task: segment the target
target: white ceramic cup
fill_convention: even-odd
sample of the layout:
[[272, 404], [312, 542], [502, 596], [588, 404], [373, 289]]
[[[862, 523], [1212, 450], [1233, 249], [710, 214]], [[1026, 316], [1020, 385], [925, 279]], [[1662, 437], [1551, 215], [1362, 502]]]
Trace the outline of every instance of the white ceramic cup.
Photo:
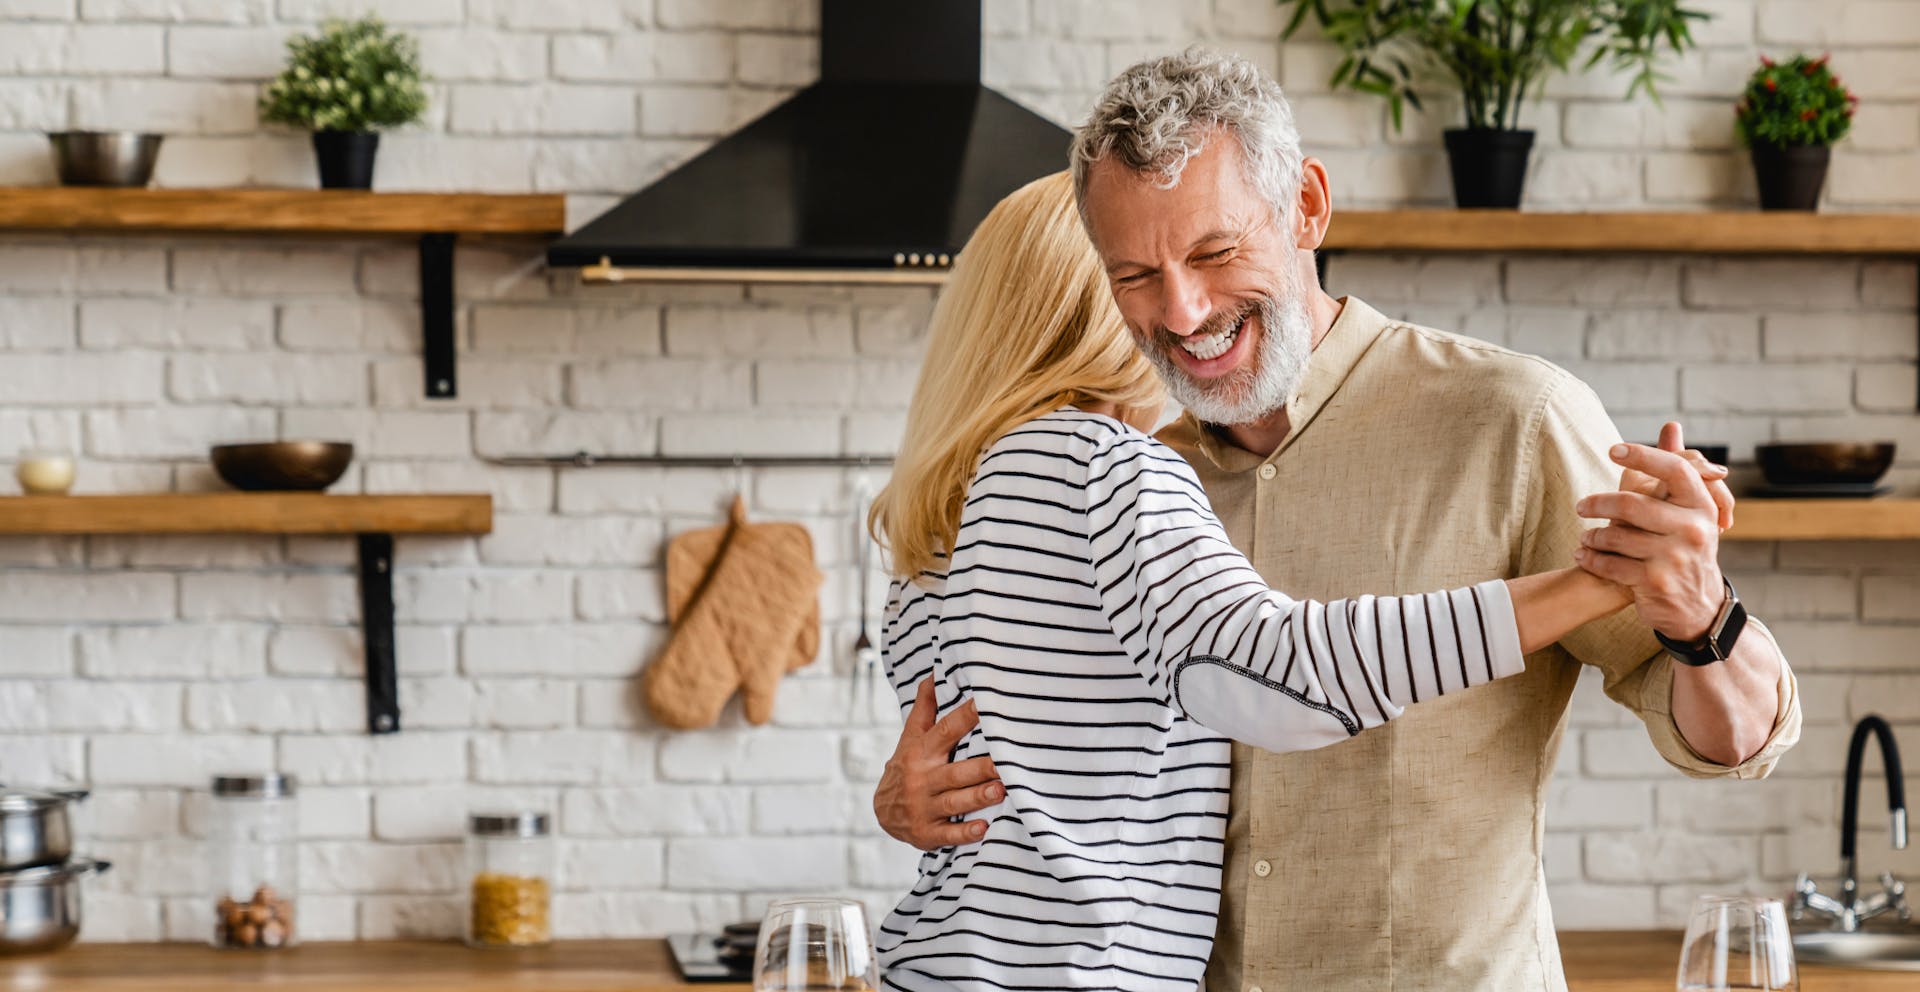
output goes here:
[[23, 491], [30, 495], [62, 495], [70, 490], [74, 482], [76, 471], [75, 461], [71, 453], [37, 449], [23, 450], [16, 465], [15, 474]]

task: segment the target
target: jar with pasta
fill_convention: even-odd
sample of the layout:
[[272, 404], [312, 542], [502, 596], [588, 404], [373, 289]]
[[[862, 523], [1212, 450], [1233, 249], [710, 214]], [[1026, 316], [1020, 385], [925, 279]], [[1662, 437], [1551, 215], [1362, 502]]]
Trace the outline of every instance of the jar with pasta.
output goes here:
[[551, 878], [554, 865], [553, 843], [549, 833], [549, 816], [544, 812], [523, 811], [499, 813], [477, 813], [470, 816], [466, 848], [469, 881], [466, 942], [473, 947], [527, 947], [547, 944], [551, 939]]

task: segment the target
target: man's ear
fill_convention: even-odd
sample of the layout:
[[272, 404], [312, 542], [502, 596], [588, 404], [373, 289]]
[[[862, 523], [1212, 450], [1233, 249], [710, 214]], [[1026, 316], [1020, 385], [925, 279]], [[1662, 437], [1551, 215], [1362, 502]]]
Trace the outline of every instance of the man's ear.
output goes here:
[[1319, 159], [1308, 157], [1303, 160], [1301, 182], [1295, 211], [1293, 235], [1296, 247], [1308, 251], [1317, 250], [1324, 241], [1332, 216], [1330, 184], [1326, 168]]

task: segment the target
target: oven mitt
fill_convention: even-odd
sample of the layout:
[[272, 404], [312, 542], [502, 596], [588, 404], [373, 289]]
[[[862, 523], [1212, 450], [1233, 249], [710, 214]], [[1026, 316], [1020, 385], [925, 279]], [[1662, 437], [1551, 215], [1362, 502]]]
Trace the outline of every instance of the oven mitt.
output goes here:
[[[712, 725], [735, 690], [741, 692], [748, 722], [758, 725], [769, 721], [779, 680], [790, 669], [797, 646], [818, 640], [818, 590], [824, 578], [814, 562], [810, 535], [801, 524], [758, 524], [747, 522], [744, 502], [737, 497], [706, 572], [681, 610], [665, 648], [642, 674], [642, 694], [653, 716], [667, 726], [686, 730]], [[679, 547], [689, 554], [700, 549], [702, 538]], [[803, 641], [803, 627], [814, 629]], [[671, 573], [674, 548], [669, 549]]]
[[[731, 527], [730, 523], [690, 531], [677, 535], [669, 541], [665, 565], [666, 615], [669, 625], [677, 625], [713, 566]], [[818, 597], [809, 599], [807, 612], [787, 661], [786, 670], [790, 672], [812, 663], [818, 655], [820, 638], [820, 609]], [[795, 526], [791, 525], [752, 525], [757, 526]]]

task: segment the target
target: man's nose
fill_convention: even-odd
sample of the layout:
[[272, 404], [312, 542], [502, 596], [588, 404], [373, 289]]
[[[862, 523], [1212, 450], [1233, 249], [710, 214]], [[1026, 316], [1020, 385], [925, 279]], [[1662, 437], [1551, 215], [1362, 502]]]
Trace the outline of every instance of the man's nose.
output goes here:
[[1163, 324], [1169, 332], [1182, 336], [1193, 334], [1205, 323], [1212, 309], [1209, 295], [1202, 281], [1190, 273], [1173, 269], [1163, 276], [1164, 302]]

